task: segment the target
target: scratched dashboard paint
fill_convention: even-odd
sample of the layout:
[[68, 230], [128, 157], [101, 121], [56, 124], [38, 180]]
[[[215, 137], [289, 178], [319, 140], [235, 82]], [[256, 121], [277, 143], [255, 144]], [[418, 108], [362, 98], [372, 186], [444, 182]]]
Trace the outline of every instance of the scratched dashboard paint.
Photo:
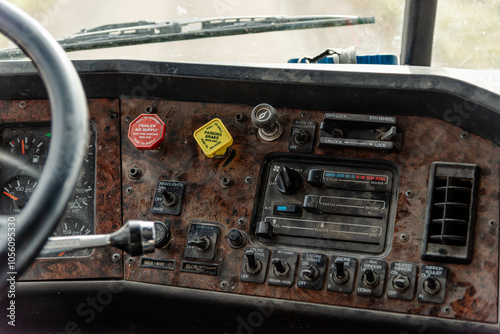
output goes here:
[[[166, 246], [148, 257], [178, 261], [174, 271], [160, 270], [139, 267], [139, 261], [125, 267], [125, 279], [135, 281], [225, 292], [333, 305], [488, 322], [497, 322], [498, 294], [498, 228], [489, 226], [490, 219], [498, 222], [500, 147], [475, 135], [466, 140], [459, 139], [463, 130], [440, 120], [416, 117], [396, 117], [404, 133], [403, 149], [399, 154], [365, 150], [314, 147], [313, 154], [353, 158], [378, 159], [393, 161], [399, 166], [401, 174], [397, 213], [391, 252], [383, 259], [389, 265], [392, 260], [419, 264], [433, 264], [421, 261], [420, 254], [429, 170], [432, 161], [448, 161], [476, 163], [480, 166], [479, 196], [473, 261], [470, 265], [443, 264], [449, 269], [445, 304], [420, 303], [415, 296], [411, 301], [388, 298], [385, 289], [382, 297], [376, 298], [359, 295], [328, 292], [325, 285], [319, 291], [297, 288], [295, 279], [292, 288], [240, 282], [239, 277], [244, 248], [234, 249], [227, 244], [227, 232], [233, 228], [239, 228], [248, 233], [257, 181], [262, 157], [271, 152], [287, 152], [288, 136], [293, 120], [323, 121], [324, 112], [308, 110], [306, 118], [300, 118], [301, 110], [278, 109], [280, 120], [285, 128], [282, 136], [275, 142], [265, 142], [260, 139], [250, 121], [252, 106], [240, 105], [162, 101], [122, 100], [122, 170], [123, 214], [124, 220], [137, 218], [163, 221], [168, 218], [173, 240]], [[207, 222], [221, 227], [214, 261], [204, 261], [219, 265], [219, 276], [212, 276], [181, 272], [180, 264], [183, 258], [189, 224]], [[160, 152], [141, 152], [134, 148], [127, 138], [128, 123], [123, 119], [127, 116], [137, 117], [146, 106], [151, 106], [166, 124], [168, 134]], [[230, 155], [220, 159], [206, 157], [195, 142], [192, 132], [214, 118], [220, 118], [234, 139]], [[186, 191], [181, 216], [152, 215], [151, 209], [155, 186], [159, 180], [186, 181]], [[128, 180], [127, 171], [132, 166], [139, 166], [144, 173], [140, 180]], [[226, 189], [221, 186], [222, 177], [230, 177], [234, 184]], [[233, 119], [237, 113], [245, 115], [247, 120], [240, 125]], [[329, 257], [343, 254], [313, 250]], [[416, 195], [408, 199], [404, 194], [410, 188]], [[236, 222], [242, 216], [247, 222], [242, 228]], [[404, 232], [409, 238], [407, 242], [401, 242], [399, 237]], [[129, 186], [133, 188], [133, 194], [124, 193]], [[226, 289], [219, 286], [222, 281], [228, 282]], [[451, 308], [449, 313], [441, 311], [447, 306]], [[300, 253], [309, 253], [311, 249], [303, 249]], [[249, 176], [254, 182], [243, 182]], [[355, 256], [358, 261], [364, 256]]]
[[[88, 101], [91, 120], [95, 122], [97, 130], [96, 165], [96, 211], [95, 230], [97, 234], [109, 233], [121, 227], [121, 214], [120, 167], [119, 163], [120, 149], [119, 144], [120, 140], [119, 131], [119, 101], [115, 99], [97, 99]], [[113, 253], [123, 254], [121, 251], [110, 247], [95, 249], [91, 256], [76, 258], [67, 257], [59, 258], [48, 258], [36, 259], [33, 263], [20, 278], [20, 280], [53, 280], [99, 278], [123, 278], [123, 264], [119, 262], [113, 262], [111, 258]], [[50, 107], [48, 101], [42, 100], [28, 100], [25, 108], [19, 108], [19, 101], [0, 101], [0, 123], [46, 121], [50, 120]]]

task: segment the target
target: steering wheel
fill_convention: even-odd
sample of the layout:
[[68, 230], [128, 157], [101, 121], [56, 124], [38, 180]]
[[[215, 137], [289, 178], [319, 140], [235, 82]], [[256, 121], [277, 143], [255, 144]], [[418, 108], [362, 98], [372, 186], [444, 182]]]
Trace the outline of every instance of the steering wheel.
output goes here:
[[4, 294], [7, 283], [6, 279], [15, 273], [19, 276], [24, 269], [29, 265], [45, 243], [47, 238], [55, 228], [64, 211], [76, 185], [85, 154], [89, 132], [87, 103], [82, 84], [74, 67], [61, 47], [39, 23], [16, 7], [5, 0], [0, 0], [0, 32], [13, 41], [30, 57], [39, 71], [48, 93], [51, 104], [52, 126], [51, 144], [46, 163], [36, 188], [22, 212], [17, 216], [10, 217], [4, 216], [0, 217], [0, 297]]

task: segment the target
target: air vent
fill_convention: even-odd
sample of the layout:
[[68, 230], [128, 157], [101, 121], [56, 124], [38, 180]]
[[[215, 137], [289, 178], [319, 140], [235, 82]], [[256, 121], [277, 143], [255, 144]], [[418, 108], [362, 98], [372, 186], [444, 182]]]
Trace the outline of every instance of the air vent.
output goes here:
[[471, 164], [448, 163], [442, 162], [434, 162], [431, 166], [426, 212], [422, 253], [422, 259], [426, 260], [457, 263], [471, 263], [474, 234], [477, 182], [478, 166]]

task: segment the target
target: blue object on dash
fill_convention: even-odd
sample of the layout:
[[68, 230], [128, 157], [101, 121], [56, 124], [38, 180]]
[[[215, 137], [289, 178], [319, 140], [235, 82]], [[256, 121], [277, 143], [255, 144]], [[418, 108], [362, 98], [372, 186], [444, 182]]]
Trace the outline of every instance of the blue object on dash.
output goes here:
[[[390, 54], [377, 54], [373, 55], [357, 55], [356, 58], [357, 64], [368, 64], [389, 65], [398, 65], [398, 59], [396, 55]], [[326, 64], [335, 64], [334, 60], [332, 56], [328, 56], [318, 61], [317, 63]], [[288, 59], [288, 63], [298, 63], [299, 58], [294, 58], [289, 60]], [[305, 63], [305, 59], [303, 59], [301, 63]]]

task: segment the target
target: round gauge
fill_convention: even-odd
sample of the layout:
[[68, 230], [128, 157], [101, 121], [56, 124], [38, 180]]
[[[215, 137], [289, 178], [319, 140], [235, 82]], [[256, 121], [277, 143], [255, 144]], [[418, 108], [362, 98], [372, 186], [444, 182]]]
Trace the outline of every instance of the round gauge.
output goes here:
[[15, 155], [15, 157], [25, 163], [40, 164], [45, 160], [47, 150], [44, 141], [39, 138], [26, 135], [18, 135], [7, 142], [7, 147], [11, 154]]
[[[93, 234], [91, 229], [85, 223], [79, 219], [73, 218], [64, 218], [59, 224], [52, 234], [54, 236], [65, 236], [84, 235]], [[51, 255], [50, 257], [78, 257], [87, 256], [91, 255], [93, 249], [83, 249], [69, 252], [62, 252], [58, 254]]]
[[[73, 199], [69, 202], [67, 212], [73, 214], [78, 215], [81, 210], [87, 210], [89, 206], [92, 206], [93, 196], [93, 190], [92, 183], [88, 181], [84, 181], [80, 180], [77, 185]], [[85, 179], [85, 173], [82, 173], [80, 179]]]
[[[41, 171], [46, 160], [52, 134], [46, 123], [28, 127], [24, 124], [13, 124], [9, 126], [0, 126], [0, 149], [18, 160], [21, 164], [7, 165], [0, 161], [0, 187], [2, 188], [0, 196], [0, 215], [18, 215], [26, 205], [38, 182], [36, 178], [29, 176], [28, 172], [33, 169]], [[52, 236], [94, 235], [95, 213], [95, 150], [96, 134], [94, 125], [90, 134], [88, 149], [75, 191], [68, 204], [67, 209]], [[69, 252], [63, 252], [45, 257], [85, 257], [93, 254], [93, 249], [85, 249]]]
[[60, 236], [81, 235], [87, 235], [92, 233], [92, 230], [86, 226], [81, 220], [74, 218], [66, 218], [61, 221], [53, 233], [53, 236]]
[[0, 214], [7, 215], [16, 214], [20, 213], [25, 206], [34, 190], [36, 186], [38, 181], [34, 178], [26, 175], [19, 175], [12, 178], [5, 183], [2, 188], [2, 193], [0, 197]]

